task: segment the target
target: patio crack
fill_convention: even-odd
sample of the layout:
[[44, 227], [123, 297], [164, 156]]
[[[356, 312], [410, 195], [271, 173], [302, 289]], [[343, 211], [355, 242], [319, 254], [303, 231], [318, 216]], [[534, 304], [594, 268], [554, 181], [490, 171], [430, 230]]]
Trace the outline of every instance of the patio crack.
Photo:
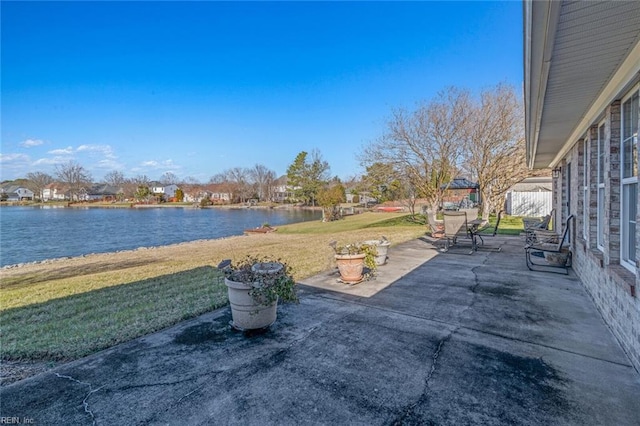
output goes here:
[[64, 375], [57, 373], [54, 374], [59, 378], [66, 379], [73, 382], [89, 387], [89, 391], [84, 398], [82, 402], [84, 409], [85, 413], [90, 414], [92, 421], [92, 425], [96, 425], [96, 419], [93, 411], [89, 409], [89, 405], [88, 401], [91, 395], [97, 392], [106, 386], [104, 385], [94, 389], [92, 385], [87, 382], [83, 382], [70, 376]]
[[432, 364], [430, 369], [425, 378], [423, 390], [419, 398], [412, 404], [406, 407], [404, 411], [393, 423], [393, 425], [401, 425], [408, 417], [412, 415], [416, 407], [424, 403], [428, 400], [430, 392], [430, 382], [438, 366], [438, 360], [444, 346], [461, 327], [459, 325], [439, 341], [436, 349], [432, 355]]

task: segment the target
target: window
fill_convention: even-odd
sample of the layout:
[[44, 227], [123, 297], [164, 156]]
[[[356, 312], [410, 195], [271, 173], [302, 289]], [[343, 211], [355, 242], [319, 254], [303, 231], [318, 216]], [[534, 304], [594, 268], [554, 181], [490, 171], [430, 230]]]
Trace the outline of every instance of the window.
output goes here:
[[640, 93], [637, 89], [622, 102], [621, 130], [621, 207], [621, 264], [635, 273], [636, 257], [636, 228], [638, 193], [638, 151], [637, 147], [638, 141], [638, 123], [640, 119]]
[[588, 241], [589, 227], [589, 214], [588, 191], [588, 186], [589, 182], [588, 175], [588, 167], [589, 157], [588, 150], [589, 142], [587, 138], [583, 142], [583, 183], [582, 181], [583, 189], [583, 237], [585, 241]]
[[597, 196], [597, 248], [604, 251], [604, 227], [605, 205], [605, 178], [604, 174], [605, 152], [605, 124], [603, 123], [598, 127], [597, 155], [598, 153], [597, 174], [598, 183]]

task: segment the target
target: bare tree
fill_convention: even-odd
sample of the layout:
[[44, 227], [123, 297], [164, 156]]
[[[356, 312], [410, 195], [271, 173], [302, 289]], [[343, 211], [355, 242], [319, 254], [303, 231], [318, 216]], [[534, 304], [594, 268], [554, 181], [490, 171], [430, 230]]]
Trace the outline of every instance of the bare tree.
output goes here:
[[275, 172], [260, 164], [256, 164], [253, 168], [249, 170], [249, 175], [250, 179], [254, 185], [258, 198], [262, 201], [271, 199], [271, 191], [272, 185], [276, 178]]
[[525, 161], [525, 144], [522, 108], [522, 103], [511, 86], [499, 85], [494, 88], [482, 92], [479, 101], [475, 103], [471, 109], [471, 116], [465, 140], [464, 159], [464, 164], [478, 182], [482, 199], [482, 219], [488, 219], [490, 213], [498, 208], [503, 201], [507, 190], [530, 174]]
[[166, 172], [161, 176], [160, 181], [163, 185], [166, 185], [177, 184], [178, 180], [178, 178], [174, 173], [170, 172]]
[[126, 182], [126, 178], [125, 178], [123, 173], [119, 171], [111, 171], [105, 175], [103, 179], [104, 183], [114, 187], [121, 188], [124, 184]]
[[369, 167], [377, 163], [388, 165], [409, 184], [412, 196], [425, 198], [432, 209], [437, 209], [440, 205], [447, 184], [457, 172], [466, 128], [468, 122], [470, 101], [468, 92], [454, 88], [439, 93], [435, 99], [411, 112], [400, 109], [394, 110], [387, 124], [387, 131], [379, 140], [364, 148], [359, 157], [362, 164]]
[[67, 185], [69, 192], [70, 200], [78, 200], [80, 192], [91, 184], [92, 178], [90, 173], [82, 166], [79, 163], [72, 161], [67, 162], [67, 163], [56, 165], [55, 170], [56, 178], [63, 184]]
[[241, 203], [245, 202], [247, 199], [251, 197], [251, 187], [249, 184], [249, 176], [250, 174], [248, 169], [240, 167], [235, 167], [226, 171], [227, 180], [233, 184], [234, 189], [234, 193], [238, 196]]
[[46, 186], [53, 182], [53, 177], [45, 173], [39, 172], [27, 173], [27, 178], [29, 181], [29, 187], [42, 201], [43, 197], [43, 192]]

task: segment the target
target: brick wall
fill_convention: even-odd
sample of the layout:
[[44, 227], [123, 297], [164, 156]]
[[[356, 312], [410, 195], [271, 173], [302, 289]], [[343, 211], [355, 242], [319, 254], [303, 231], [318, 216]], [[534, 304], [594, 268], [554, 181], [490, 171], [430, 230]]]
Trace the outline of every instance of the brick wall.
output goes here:
[[[577, 141], [561, 163], [563, 169], [560, 177], [554, 180], [554, 206], [559, 213], [556, 217], [564, 219], [570, 213], [577, 215], [571, 230], [572, 234], [573, 270], [581, 280], [597, 308], [637, 370], [640, 371], [640, 289], [640, 272], [632, 273], [620, 265], [620, 102], [616, 101], [605, 110], [605, 197], [604, 250], [597, 249], [597, 158], [598, 122], [584, 132], [589, 152], [587, 172], [589, 177], [589, 189], [586, 200], [582, 189], [583, 181], [583, 145], [582, 140]], [[582, 225], [584, 220], [588, 220], [589, 230], [587, 239], [583, 238]], [[636, 245], [640, 247], [640, 225], [636, 230]], [[588, 218], [584, 218], [583, 203], [588, 204]], [[571, 167], [571, 183], [568, 178], [568, 167]], [[567, 205], [569, 189], [571, 193], [570, 205]], [[637, 218], [640, 219], [640, 207]], [[558, 229], [563, 226], [560, 222]]]

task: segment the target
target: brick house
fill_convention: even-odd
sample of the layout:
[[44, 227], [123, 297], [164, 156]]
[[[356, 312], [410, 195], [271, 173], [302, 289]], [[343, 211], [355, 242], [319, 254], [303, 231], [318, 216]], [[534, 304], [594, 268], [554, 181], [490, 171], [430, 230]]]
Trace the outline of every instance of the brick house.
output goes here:
[[553, 168], [553, 204], [556, 213], [555, 222], [560, 226], [570, 214], [576, 219], [571, 223], [570, 245], [573, 253], [573, 270], [581, 280], [603, 317], [636, 367], [640, 371], [640, 229], [637, 225], [640, 214], [640, 200], [638, 196], [638, 129], [640, 125], [640, 1], [586, 2], [524, 0], [525, 123], [526, 127], [527, 161], [530, 168]]

